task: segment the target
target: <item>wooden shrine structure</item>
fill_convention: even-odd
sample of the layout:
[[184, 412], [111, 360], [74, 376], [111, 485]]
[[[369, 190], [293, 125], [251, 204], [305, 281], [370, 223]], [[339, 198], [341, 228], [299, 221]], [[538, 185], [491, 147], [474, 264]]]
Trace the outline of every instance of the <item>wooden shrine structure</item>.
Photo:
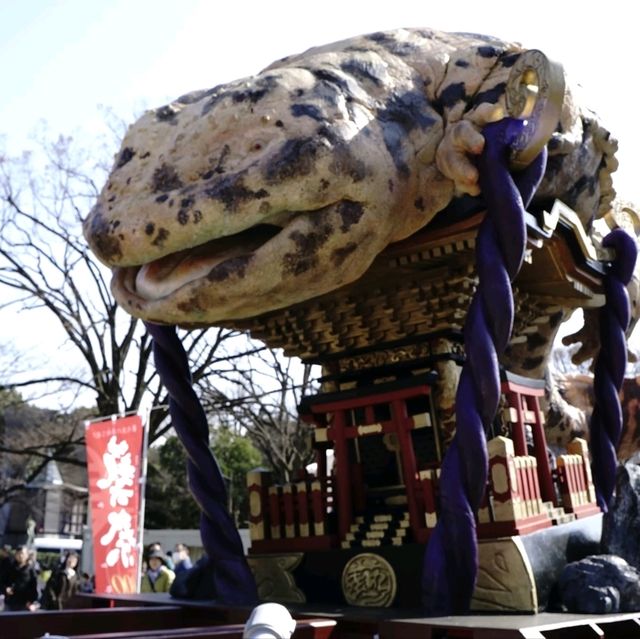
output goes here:
[[[451, 381], [464, 358], [461, 330], [475, 288], [474, 259], [475, 237], [484, 212], [464, 211], [452, 224], [433, 223], [412, 237], [388, 248], [358, 282], [305, 303], [242, 322], [242, 327], [271, 346], [323, 366], [322, 392], [304, 399], [299, 408], [301, 417], [312, 426], [318, 471], [285, 485], [276, 485], [268, 472], [257, 470], [249, 475], [252, 544], [249, 558], [263, 598], [284, 602], [321, 601], [362, 605], [417, 607], [418, 583], [412, 594], [400, 585], [403, 560], [415, 566], [438, 519], [438, 484], [440, 462], [453, 433]], [[497, 555], [489, 549], [511, 541], [520, 566], [509, 578], [525, 575], [534, 594], [517, 601], [504, 593], [482, 593], [483, 578], [480, 574], [474, 607], [480, 610], [537, 610], [547, 603], [536, 594], [535, 572], [519, 545], [518, 536], [534, 534], [600, 513], [595, 498], [586, 441], [574, 440], [564, 454], [551, 461], [545, 437], [543, 408], [544, 381], [502, 370], [502, 405], [488, 438], [489, 480], [477, 523], [478, 536], [491, 564]], [[562, 309], [557, 300], [574, 307], [602, 305], [601, 268], [596, 252], [573, 211], [556, 201], [550, 213], [526, 214], [529, 257], [514, 285], [517, 311], [511, 346], [525, 352], [529, 344], [540, 345], [544, 335], [551, 339]], [[364, 570], [379, 571], [390, 585], [386, 597], [374, 597], [355, 582]], [[269, 574], [278, 566], [282, 573], [275, 591]], [[497, 579], [494, 568], [485, 567], [486, 580]], [[365, 564], [356, 566], [361, 555]]]

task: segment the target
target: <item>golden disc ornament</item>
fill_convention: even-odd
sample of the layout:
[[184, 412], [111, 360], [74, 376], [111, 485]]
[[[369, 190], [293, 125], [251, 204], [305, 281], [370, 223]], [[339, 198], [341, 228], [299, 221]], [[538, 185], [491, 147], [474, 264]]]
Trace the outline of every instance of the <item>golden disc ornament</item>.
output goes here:
[[381, 556], [370, 553], [362, 553], [355, 556], [345, 565], [342, 575], [342, 589], [345, 599], [349, 605], [372, 607], [387, 607], [391, 606], [395, 598], [397, 590], [397, 582], [395, 573], [391, 565]]

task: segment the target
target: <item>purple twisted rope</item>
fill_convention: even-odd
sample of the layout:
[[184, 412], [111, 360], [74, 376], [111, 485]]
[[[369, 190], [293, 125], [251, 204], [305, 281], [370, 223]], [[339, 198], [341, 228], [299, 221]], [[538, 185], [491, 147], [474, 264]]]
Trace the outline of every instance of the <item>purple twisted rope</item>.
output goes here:
[[203, 545], [212, 567], [216, 601], [232, 605], [255, 605], [258, 600], [256, 585], [246, 560], [238, 531], [227, 509], [227, 492], [221, 471], [209, 445], [209, 429], [205, 413], [193, 389], [187, 356], [173, 326], [163, 326], [145, 322], [146, 327], [153, 340], [154, 356], [159, 375], [170, 396], [169, 407], [173, 426], [188, 454], [187, 469], [189, 487], [201, 510], [200, 528]]
[[635, 240], [622, 229], [615, 229], [604, 238], [603, 247], [615, 249], [615, 259], [606, 270], [604, 281], [606, 302], [599, 312], [600, 328], [600, 350], [595, 362], [594, 377], [594, 407], [590, 423], [592, 470], [598, 505], [606, 513], [614, 491], [617, 462], [616, 452], [622, 429], [622, 412], [619, 395], [627, 362], [627, 350], [625, 334], [630, 322], [630, 304], [626, 286], [631, 279], [637, 258], [637, 248]]
[[546, 164], [546, 150], [514, 181], [508, 170], [508, 153], [524, 126], [523, 121], [507, 118], [484, 128], [485, 146], [478, 165], [482, 192], [487, 206], [487, 214], [479, 229], [476, 245], [476, 265], [478, 276], [478, 286], [467, 315], [464, 328], [466, 360], [462, 370], [456, 396], [456, 433], [443, 459], [440, 481], [440, 508], [438, 522], [429, 541], [425, 555], [422, 582], [422, 600], [427, 614], [434, 616], [466, 613], [469, 609], [478, 570], [478, 553], [475, 517], [484, 495], [488, 472], [488, 458], [485, 433], [496, 413], [500, 397], [500, 372], [498, 358], [508, 344], [513, 323], [514, 305], [511, 284], [522, 264], [527, 236], [524, 211], [542, 178]]

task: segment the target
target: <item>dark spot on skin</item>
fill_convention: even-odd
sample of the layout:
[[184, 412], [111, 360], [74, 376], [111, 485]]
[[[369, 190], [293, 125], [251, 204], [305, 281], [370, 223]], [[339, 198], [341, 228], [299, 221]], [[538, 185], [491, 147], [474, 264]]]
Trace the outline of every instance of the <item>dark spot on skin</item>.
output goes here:
[[564, 154], [549, 154], [547, 158], [547, 162], [545, 172], [545, 179], [549, 179], [562, 171], [564, 162], [565, 156]]
[[223, 147], [219, 157], [216, 162], [216, 166], [203, 174], [201, 176], [202, 179], [207, 180], [211, 179], [214, 175], [219, 174], [224, 174], [225, 172], [224, 164], [230, 152], [230, 147], [226, 143]]
[[312, 232], [304, 234], [298, 231], [293, 231], [289, 236], [296, 245], [296, 252], [288, 253], [283, 256], [283, 269], [285, 274], [291, 274], [297, 276], [316, 266], [318, 262], [317, 252], [321, 246], [325, 244], [331, 234], [331, 227], [326, 224], [319, 228], [317, 232]]
[[389, 33], [383, 32], [376, 32], [368, 35], [367, 38], [373, 42], [384, 44], [383, 43], [395, 42], [395, 40]]
[[388, 189], [390, 193], [393, 193], [395, 186], [393, 180], [389, 179], [388, 182]]
[[154, 112], [158, 121], [166, 122], [170, 124], [176, 124], [176, 116], [179, 111], [176, 107], [171, 104], [159, 108]]
[[168, 230], [164, 228], [159, 228], [156, 236], [152, 242], [152, 245], [162, 247], [164, 243], [164, 241], [168, 238], [170, 234]]
[[350, 47], [345, 47], [344, 51], [358, 53], [370, 53], [371, 50], [369, 48], [360, 46], [348, 46]]
[[240, 256], [232, 258], [222, 262], [214, 267], [207, 276], [207, 279], [211, 282], [221, 282], [227, 280], [229, 277], [234, 276], [240, 279], [245, 277], [247, 267], [252, 259], [251, 255], [247, 256]]
[[280, 128], [284, 127], [284, 122], [283, 124], [282, 120], [276, 120], [275, 125], [275, 126]]
[[201, 112], [201, 116], [205, 116], [220, 102], [228, 95], [228, 92], [225, 90], [224, 85], [219, 85], [211, 90], [210, 99], [204, 104]]
[[116, 197], [115, 195], [114, 195], [109, 198], [108, 198], [107, 202], [111, 203], [111, 202], [115, 201]]
[[164, 163], [162, 166], [155, 170], [152, 179], [152, 192], [165, 192], [180, 188], [183, 184], [176, 170], [173, 166]]
[[358, 202], [347, 201], [343, 201], [338, 204], [336, 209], [341, 218], [342, 222], [340, 229], [343, 233], [347, 232], [353, 225], [358, 223], [364, 213], [364, 208], [362, 204]]
[[460, 59], [455, 62], [455, 66], [462, 68], [467, 68], [470, 66], [469, 62], [465, 60]]
[[299, 138], [288, 140], [284, 143], [272, 158], [265, 169], [264, 174], [266, 181], [271, 184], [308, 175], [314, 170], [317, 161], [321, 154], [327, 151], [327, 145], [317, 138], [309, 138]]
[[195, 202], [195, 198], [190, 196], [191, 197], [184, 198], [182, 199], [180, 204], [181, 208], [190, 208]]
[[99, 255], [108, 262], [121, 257], [122, 253], [120, 242], [113, 234], [113, 227], [103, 216], [98, 205], [96, 206], [91, 214], [84, 222], [86, 236], [91, 239], [91, 244]]
[[384, 69], [369, 62], [356, 57], [350, 60], [341, 63], [340, 67], [342, 71], [351, 75], [358, 80], [371, 83], [377, 86], [381, 86], [382, 82], [381, 78], [385, 73]]
[[241, 203], [248, 201], [265, 198], [269, 196], [269, 192], [264, 189], [253, 191], [244, 186], [243, 181], [243, 177], [240, 173], [223, 177], [204, 191], [206, 195], [212, 199], [221, 201], [225, 205], [225, 209], [229, 211], [236, 211]]
[[527, 343], [527, 347], [531, 349], [537, 349], [541, 347], [546, 346], [548, 340], [543, 336], [539, 334], [533, 334], [528, 336]]
[[155, 225], [152, 223], [148, 223], [145, 227], [145, 234], [150, 236], [151, 235], [153, 234], [155, 229]]
[[[324, 69], [310, 69], [310, 71], [318, 81], [334, 86], [334, 90], [337, 89], [339, 93], [347, 95], [351, 93], [349, 89], [349, 83], [344, 77], [334, 72]], [[331, 102], [335, 103], [335, 96], [331, 96]], [[319, 87], [316, 87], [316, 92], [318, 92]]]
[[479, 57], [488, 58], [492, 58], [496, 57], [500, 54], [499, 50], [492, 46], [488, 46], [484, 45], [486, 46], [481, 46], [477, 48], [477, 53]]
[[193, 223], [195, 224], [199, 223], [202, 219], [203, 216], [201, 211], [197, 209], [192, 212], [193, 218]]
[[522, 366], [524, 370], [533, 370], [537, 368], [542, 364], [544, 360], [544, 356], [534, 357], [526, 358], [523, 362]]
[[378, 32], [365, 37], [368, 39], [383, 47], [395, 55], [402, 57], [413, 54], [417, 47], [413, 43], [401, 41], [402, 42], [397, 41], [392, 33]]
[[158, 203], [162, 203], [166, 201], [169, 198], [168, 194], [164, 194], [157, 197], [156, 197], [155, 201]]
[[115, 168], [118, 169], [127, 164], [136, 154], [136, 153], [133, 149], [129, 147], [125, 147], [120, 154], [116, 164]]
[[195, 103], [209, 96], [214, 94], [220, 90], [221, 85], [217, 85], [217, 86], [207, 90], [198, 90], [190, 92], [179, 97], [176, 101], [181, 104], [186, 105]]
[[492, 88], [482, 92], [476, 94], [473, 101], [474, 105], [485, 103], [494, 104], [498, 102], [500, 98], [504, 93], [506, 87], [506, 83], [500, 83]]
[[277, 85], [278, 76], [273, 76], [260, 76], [256, 78], [251, 87], [242, 90], [231, 92], [232, 101], [237, 104], [248, 101], [252, 104], [256, 104], [258, 102], [266, 95], [274, 89]]
[[320, 181], [320, 188], [323, 192], [324, 191], [328, 189], [330, 185], [330, 181], [324, 178], [323, 177]]
[[357, 248], [358, 244], [354, 242], [350, 242], [345, 246], [334, 250], [331, 255], [331, 260], [333, 264], [336, 268], [340, 267], [348, 256], [352, 254]]
[[430, 128], [435, 122], [435, 118], [428, 114], [429, 104], [425, 95], [420, 91], [409, 91], [399, 95], [392, 95], [386, 103], [384, 108], [379, 111], [378, 117], [384, 121], [391, 121], [398, 122], [406, 131], [410, 131], [418, 127], [423, 130]]
[[333, 158], [329, 166], [329, 170], [335, 175], [346, 175], [350, 177], [354, 183], [362, 181], [367, 176], [367, 170], [365, 162], [361, 159], [354, 156], [351, 152], [348, 146], [341, 141], [333, 147]]
[[429, 106], [426, 96], [421, 91], [410, 91], [400, 95], [391, 95], [384, 108], [378, 112], [378, 119], [380, 123], [386, 148], [392, 158], [399, 175], [406, 179], [410, 174], [406, 138], [411, 131], [418, 127], [423, 130], [427, 129], [434, 124], [436, 120], [428, 114]]
[[181, 302], [176, 305], [178, 310], [186, 314], [189, 314], [201, 312], [204, 310], [197, 296], [193, 296], [185, 301]]
[[149, 157], [150, 157], [151, 153], [148, 151], [146, 152], [140, 156], [141, 159], [145, 159]]
[[316, 106], [308, 104], [295, 104], [290, 107], [291, 114], [295, 117], [301, 117], [306, 116], [311, 118], [317, 121], [323, 121], [324, 119], [322, 112]]
[[177, 221], [183, 226], [187, 224], [189, 220], [189, 213], [188, 211], [184, 209], [180, 209], [177, 215]]
[[558, 149], [561, 143], [561, 139], [559, 135], [554, 134], [551, 138], [547, 144], [547, 149], [550, 154], [554, 151]]
[[598, 182], [596, 176], [590, 176], [584, 175], [579, 178], [569, 190], [566, 195], [566, 202], [569, 207], [574, 207], [582, 193], [587, 192], [591, 197], [595, 193], [595, 189]]
[[460, 83], [451, 84], [442, 91], [439, 97], [440, 104], [445, 108], [450, 108], [461, 101], [465, 101], [467, 97], [466, 92], [466, 85], [461, 81]]
[[259, 211], [262, 214], [268, 214], [271, 210], [271, 206], [270, 202], [266, 201], [265, 201], [260, 204]]
[[417, 30], [417, 32], [421, 37], [427, 40], [432, 40], [434, 36], [434, 32], [433, 30], [425, 29], [421, 29]]
[[414, 204], [415, 208], [421, 211], [424, 211], [425, 207], [424, 205], [424, 201], [422, 197], [418, 197], [414, 202]]
[[503, 67], [507, 68], [511, 68], [521, 55], [518, 53], [512, 53], [506, 54], [506, 53], [500, 56], [500, 63]]
[[322, 126], [317, 129], [316, 133], [319, 138], [323, 138], [327, 141], [327, 146], [330, 147], [343, 143], [343, 139], [337, 134], [335, 130], [327, 126]]

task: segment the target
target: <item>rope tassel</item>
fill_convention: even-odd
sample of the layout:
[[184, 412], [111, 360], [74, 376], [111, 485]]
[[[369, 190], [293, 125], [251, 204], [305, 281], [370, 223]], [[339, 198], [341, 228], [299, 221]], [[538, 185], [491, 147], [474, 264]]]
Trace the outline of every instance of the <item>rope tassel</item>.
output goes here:
[[622, 412], [619, 394], [622, 385], [627, 362], [626, 332], [630, 319], [630, 305], [626, 285], [630, 282], [635, 266], [637, 255], [636, 241], [624, 230], [616, 228], [603, 239], [603, 247], [615, 249], [615, 258], [608, 267], [604, 279], [606, 303], [600, 310], [600, 351], [595, 361], [594, 374], [594, 407], [590, 423], [590, 433], [592, 460], [592, 473], [599, 507], [606, 513], [614, 492], [617, 463], [617, 451], [622, 428]]
[[209, 429], [205, 413], [193, 388], [187, 356], [174, 326], [157, 325], [145, 322], [145, 326], [152, 337], [155, 361], [160, 378], [170, 396], [169, 408], [173, 426], [188, 455], [187, 472], [189, 487], [201, 510], [200, 529], [203, 546], [212, 566], [213, 578], [217, 602], [230, 605], [255, 605], [258, 599], [255, 581], [245, 557], [241, 539], [227, 508], [227, 492], [219, 466], [209, 446]]
[[509, 342], [514, 316], [514, 304], [511, 283], [520, 269], [524, 256], [527, 238], [524, 211], [543, 176], [546, 163], [546, 149], [514, 181], [509, 172], [509, 152], [525, 125], [521, 120], [506, 118], [484, 128], [485, 146], [479, 161], [480, 185], [488, 211], [478, 233], [476, 255], [478, 286], [465, 320], [464, 337], [466, 357], [456, 395], [456, 433], [443, 459], [440, 481], [440, 507], [439, 520], [428, 544], [424, 561], [422, 585], [422, 601], [427, 614], [433, 616], [468, 613], [478, 571], [478, 553], [475, 517], [484, 494], [488, 475], [486, 432], [497, 412], [500, 395], [499, 357]]

